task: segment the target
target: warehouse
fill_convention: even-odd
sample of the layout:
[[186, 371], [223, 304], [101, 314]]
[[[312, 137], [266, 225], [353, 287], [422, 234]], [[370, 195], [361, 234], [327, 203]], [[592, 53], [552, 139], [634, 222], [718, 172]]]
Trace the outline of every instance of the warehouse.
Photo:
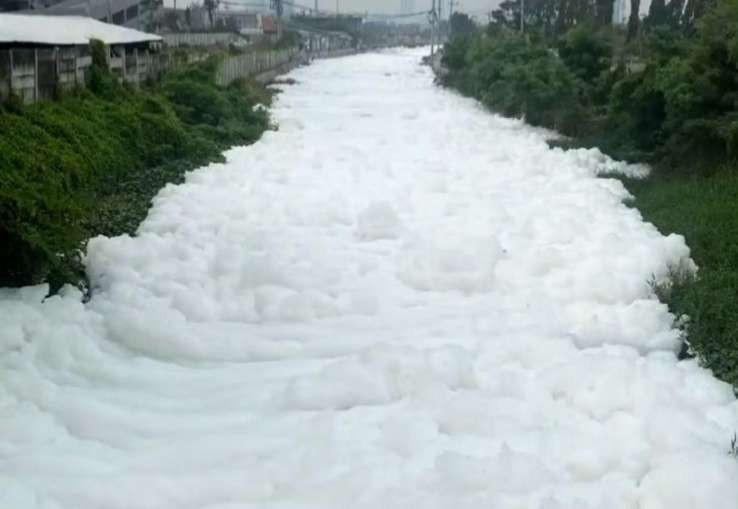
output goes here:
[[124, 81], [136, 84], [158, 75], [167, 64], [167, 55], [160, 54], [161, 36], [101, 22], [91, 18], [72, 16], [55, 16], [12, 14], [0, 14], [0, 101], [14, 95], [29, 103], [54, 96], [57, 92], [85, 85], [92, 60], [90, 53], [90, 41], [99, 40], [105, 45], [110, 69]]

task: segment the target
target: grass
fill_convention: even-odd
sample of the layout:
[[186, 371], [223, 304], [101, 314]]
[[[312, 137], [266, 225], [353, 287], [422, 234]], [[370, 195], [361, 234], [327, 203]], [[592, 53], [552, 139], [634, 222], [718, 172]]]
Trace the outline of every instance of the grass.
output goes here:
[[644, 180], [627, 180], [625, 184], [635, 197], [634, 205], [640, 210], [645, 220], [651, 222], [664, 234], [679, 233], [685, 236], [699, 270], [696, 278], [677, 277], [668, 292], [659, 292], [660, 296], [677, 316], [688, 315], [689, 319], [685, 327], [690, 347], [706, 367], [711, 368], [716, 376], [738, 388], [738, 172], [734, 166], [723, 166], [711, 172], [656, 169], [652, 176]]

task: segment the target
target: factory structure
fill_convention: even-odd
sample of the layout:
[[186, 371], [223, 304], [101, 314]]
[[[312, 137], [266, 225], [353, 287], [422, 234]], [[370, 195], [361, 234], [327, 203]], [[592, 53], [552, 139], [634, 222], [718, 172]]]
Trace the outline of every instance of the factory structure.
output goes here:
[[162, 0], [10, 0], [5, 2], [0, 11], [18, 11], [25, 14], [37, 14], [55, 16], [78, 16], [89, 17], [106, 23], [138, 29], [145, 29], [155, 22], [156, 16], [162, 5]]

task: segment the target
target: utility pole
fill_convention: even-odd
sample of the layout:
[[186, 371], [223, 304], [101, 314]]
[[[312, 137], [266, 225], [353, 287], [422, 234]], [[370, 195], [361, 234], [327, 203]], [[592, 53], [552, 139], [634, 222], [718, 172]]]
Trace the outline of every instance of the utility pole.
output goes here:
[[436, 22], [435, 24], [436, 4], [436, 0], [432, 0], [432, 9], [430, 13], [430, 24], [431, 36], [430, 34], [431, 42], [431, 59], [432, 61], [435, 53], [435, 30]]
[[281, 39], [282, 33], [282, 18], [284, 6], [283, 5], [283, 0], [271, 0], [271, 7], [275, 10], [277, 17], [277, 35], [278, 39]]
[[443, 38], [443, 33], [441, 25], [443, 20], [443, 0], [438, 0], [438, 46], [441, 47]]
[[524, 33], [525, 26], [524, 23], [525, 5], [524, 0], [520, 0], [520, 33]]
[[318, 15], [319, 7], [319, 0], [315, 0], [314, 4], [314, 10], [313, 12], [316, 17]]

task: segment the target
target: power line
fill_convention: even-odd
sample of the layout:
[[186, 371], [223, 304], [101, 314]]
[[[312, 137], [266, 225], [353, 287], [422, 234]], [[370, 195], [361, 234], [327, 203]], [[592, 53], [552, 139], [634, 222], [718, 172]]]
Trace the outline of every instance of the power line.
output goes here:
[[[288, 0], [271, 0], [271, 8], [275, 11], [275, 3], [278, 2], [283, 6], [288, 6], [307, 11], [328, 16], [334, 16], [335, 12], [320, 10], [316, 11], [316, 8]], [[399, 19], [431, 15], [432, 11], [423, 10], [410, 13], [394, 14], [371, 14], [368, 16], [386, 19]], [[220, 4], [236, 6], [264, 8], [264, 3], [249, 2], [248, 0], [221, 0]], [[365, 16], [365, 13], [360, 13], [361, 18]]]

